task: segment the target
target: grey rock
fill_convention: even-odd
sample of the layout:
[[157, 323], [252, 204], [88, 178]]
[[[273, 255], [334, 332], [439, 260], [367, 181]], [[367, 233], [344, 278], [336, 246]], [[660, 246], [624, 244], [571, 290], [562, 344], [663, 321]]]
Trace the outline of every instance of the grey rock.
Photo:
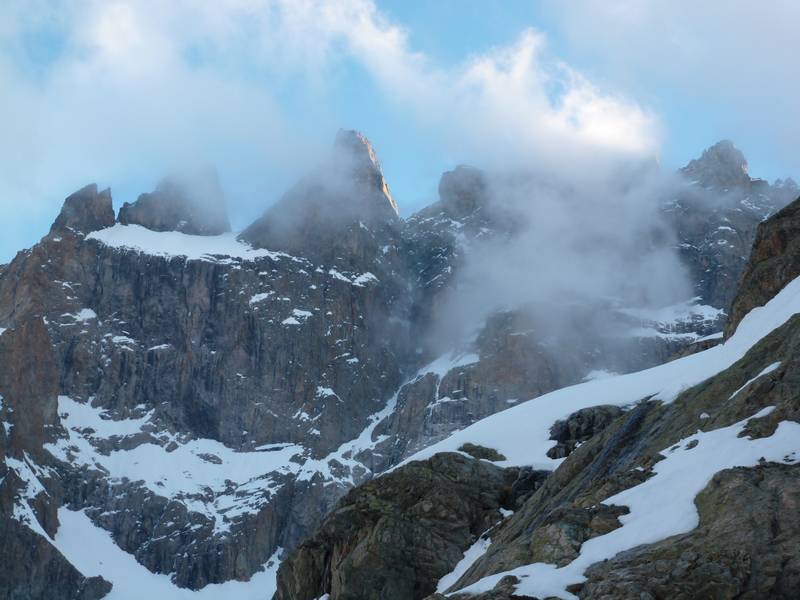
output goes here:
[[688, 269], [697, 294], [705, 304], [728, 310], [736, 293], [738, 281], [749, 255], [759, 223], [797, 197], [800, 192], [790, 183], [781, 182], [773, 186], [761, 179], [751, 178], [743, 155], [730, 141], [723, 141], [706, 150], [701, 157], [691, 162], [678, 173], [689, 185], [664, 207], [665, 214], [678, 234], [678, 249]]
[[110, 190], [98, 191], [96, 184], [90, 184], [67, 197], [59, 214], [51, 228], [50, 234], [54, 235], [71, 233], [84, 235], [113, 225], [115, 221]]
[[155, 191], [143, 194], [133, 203], [124, 203], [120, 210], [118, 219], [121, 224], [126, 225], [136, 224], [155, 231], [176, 231], [193, 235], [217, 235], [230, 231], [230, 226], [226, 211], [224, 195], [214, 170], [202, 170], [179, 176], [167, 178], [160, 182]]
[[726, 334], [732, 335], [742, 318], [753, 308], [763, 305], [787, 284], [800, 274], [800, 197], [768, 219], [759, 224], [752, 250], [743, 273], [737, 294], [731, 308]]
[[279, 570], [277, 600], [313, 600], [329, 593], [332, 600], [410, 600], [423, 597], [434, 591], [438, 580], [452, 570], [464, 552], [478, 537], [501, 519], [500, 508], [510, 500], [508, 489], [516, 474], [513, 470], [504, 470], [487, 463], [455, 454], [441, 454], [427, 461], [413, 463], [363, 485], [347, 495], [326, 519], [314, 535], [302, 543], [282, 564]]

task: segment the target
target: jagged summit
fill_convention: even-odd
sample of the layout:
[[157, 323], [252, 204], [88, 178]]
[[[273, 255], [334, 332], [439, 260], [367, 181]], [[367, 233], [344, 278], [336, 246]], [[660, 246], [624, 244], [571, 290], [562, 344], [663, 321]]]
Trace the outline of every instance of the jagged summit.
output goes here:
[[331, 166], [353, 180], [369, 188], [373, 187], [381, 192], [394, 212], [398, 215], [398, 207], [390, 192], [384, 177], [382, 169], [376, 153], [371, 143], [366, 136], [355, 130], [340, 129], [336, 135], [330, 159]]
[[485, 173], [480, 169], [466, 165], [459, 165], [453, 170], [443, 173], [438, 188], [439, 196], [444, 208], [449, 212], [461, 216], [465, 216], [473, 212], [487, 201], [488, 193], [488, 185]]
[[85, 234], [114, 225], [115, 220], [110, 189], [99, 191], [96, 184], [92, 183], [75, 192], [66, 198], [59, 214], [51, 228], [51, 234], [70, 233]]
[[124, 203], [119, 212], [119, 222], [125, 225], [137, 224], [155, 231], [175, 231], [195, 235], [217, 235], [230, 231], [230, 226], [226, 210], [224, 195], [215, 170], [207, 168], [171, 176], [162, 180], [153, 192], [141, 194], [134, 203]]
[[766, 180], [750, 177], [746, 156], [729, 140], [723, 140], [706, 149], [699, 158], [690, 161], [679, 173], [689, 184], [667, 209], [680, 239], [679, 250], [697, 285], [696, 291], [705, 303], [725, 310], [729, 308], [737, 288], [737, 283], [752, 245], [758, 224], [779, 210], [799, 194], [792, 179], [778, 180], [771, 186]]
[[352, 130], [340, 129], [337, 133], [334, 142], [333, 148], [334, 154], [338, 154], [347, 153], [352, 156], [355, 164], [367, 169], [376, 171], [382, 175], [382, 169], [378, 160], [374, 149], [367, 137], [357, 130]]
[[747, 161], [743, 153], [729, 140], [722, 140], [703, 151], [700, 158], [692, 160], [679, 171], [691, 180], [696, 181], [703, 187], [710, 187], [723, 189], [738, 186], [748, 185], [752, 180], [749, 174]]
[[[359, 231], [369, 230], [377, 237], [385, 238], [388, 231], [398, 229], [400, 225], [397, 206], [390, 193], [374, 149], [365, 136], [353, 130], [339, 130], [330, 154], [321, 164], [304, 177], [259, 219], [241, 234], [240, 239], [260, 248], [278, 249], [301, 254], [315, 260], [331, 261], [336, 257], [362, 253], [363, 244], [354, 240], [362, 235]], [[385, 240], [380, 242], [381, 247], [386, 244]]]

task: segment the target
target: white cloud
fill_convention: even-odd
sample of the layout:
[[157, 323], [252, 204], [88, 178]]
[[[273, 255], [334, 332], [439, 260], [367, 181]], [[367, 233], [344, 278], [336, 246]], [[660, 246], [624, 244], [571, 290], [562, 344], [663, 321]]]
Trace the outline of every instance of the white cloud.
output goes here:
[[[765, 3], [740, 0], [699, 2], [684, 0], [661, 2], [650, 0], [579, 0], [571, 3], [550, 2], [548, 12], [552, 26], [562, 34], [574, 60], [602, 71], [605, 78], [616, 86], [640, 97], [651, 98], [673, 111], [673, 118], [681, 118], [685, 123], [672, 122], [673, 127], [697, 123], [723, 137], [732, 137], [747, 151], [762, 154], [766, 162], [800, 173], [800, 154], [795, 150], [800, 134], [800, 104], [796, 101], [800, 91], [800, 54], [796, 51], [800, 4], [794, 0], [776, 0]], [[708, 139], [701, 143], [709, 144], [716, 140]]]
[[[233, 0], [226, 2], [95, 0], [64, 3], [9, 1], [0, 6], [0, 123], [6, 134], [0, 146], [0, 202], [8, 222], [32, 222], [54, 212], [61, 198], [93, 178], [114, 185], [157, 178], [178, 160], [218, 161], [224, 182], [235, 181], [257, 198], [279, 177], [295, 176], [328, 141], [339, 117], [326, 107], [339, 71], [350, 66], [367, 73], [370, 84], [382, 92], [386, 105], [375, 109], [413, 121], [425, 130], [431, 145], [457, 160], [487, 163], [514, 160], [557, 168], [568, 155], [571, 161], [598, 161], [601, 155], [655, 154], [659, 140], [658, 120], [634, 102], [603, 90], [566, 65], [549, 56], [544, 35], [529, 29], [513, 44], [473, 58], [456, 68], [445, 68], [410, 47], [405, 29], [391, 22], [368, 0], [331, 3], [318, 0]], [[315, 108], [313, 115], [293, 108], [294, 96], [304, 96]], [[52, 60], [41, 60], [47, 45], [52, 44]], [[269, 189], [273, 199], [281, 190]], [[29, 58], [31, 47], [38, 58]]]

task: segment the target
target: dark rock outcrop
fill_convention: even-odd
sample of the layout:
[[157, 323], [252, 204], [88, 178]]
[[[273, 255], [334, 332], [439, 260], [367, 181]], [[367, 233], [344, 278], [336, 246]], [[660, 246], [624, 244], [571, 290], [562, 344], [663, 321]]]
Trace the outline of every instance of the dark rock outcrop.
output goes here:
[[96, 184], [90, 184], [67, 197], [59, 214], [51, 228], [51, 235], [65, 234], [69, 233], [83, 235], [114, 225], [115, 221], [110, 190], [106, 190], [99, 192]]
[[752, 250], [741, 278], [737, 295], [732, 305], [726, 331], [726, 335], [732, 335], [741, 320], [749, 311], [758, 306], [762, 306], [779, 291], [800, 274], [800, 197], [789, 205], [765, 221], [759, 224]]
[[690, 180], [705, 188], [716, 188], [721, 189], [750, 186], [751, 178], [748, 172], [748, 164], [744, 155], [730, 140], [722, 140], [703, 151], [701, 157], [692, 160], [680, 170], [683, 175]]
[[461, 558], [465, 550], [482, 534], [503, 518], [499, 509], [512, 504], [511, 489], [517, 470], [503, 470], [488, 463], [454, 454], [441, 454], [427, 461], [410, 464], [363, 485], [347, 495], [325, 520], [316, 533], [304, 542], [282, 563], [278, 575], [278, 591], [274, 600], [313, 600], [327, 593], [334, 600], [410, 600], [423, 597], [435, 590], [438, 580], [450, 571]]
[[558, 443], [546, 453], [550, 458], [563, 458], [567, 456], [578, 446], [600, 432], [623, 412], [619, 407], [611, 406], [597, 406], [580, 410], [573, 414], [563, 421], [558, 421], [550, 428], [551, 438]]

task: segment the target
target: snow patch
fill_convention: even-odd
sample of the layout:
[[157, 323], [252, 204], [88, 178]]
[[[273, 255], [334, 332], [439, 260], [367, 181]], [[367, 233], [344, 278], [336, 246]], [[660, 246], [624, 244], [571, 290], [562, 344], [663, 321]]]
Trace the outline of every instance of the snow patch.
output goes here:
[[708, 305], [698, 304], [699, 296], [689, 301], [663, 307], [651, 308], [629, 308], [619, 309], [621, 313], [641, 320], [656, 323], [662, 326], [668, 326], [689, 321], [715, 321], [726, 313], [722, 310]]
[[275, 293], [272, 291], [268, 291], [270, 292], [259, 293], [252, 296], [249, 301], [249, 305], [253, 305], [261, 302], [267, 299]]
[[282, 323], [284, 325], [302, 325], [309, 317], [313, 316], [313, 313], [309, 311], [300, 309], [293, 309], [291, 316], [283, 320]]
[[339, 398], [332, 388], [328, 387], [318, 386], [316, 389], [316, 398], [334, 397]]
[[[164, 432], [128, 450], [114, 450], [107, 454], [100, 453], [94, 446], [105, 440], [139, 434], [149, 429], [153, 410], [140, 418], [113, 420], [103, 410], [61, 395], [58, 400], [58, 412], [68, 437], [45, 445], [45, 449], [60, 460], [107, 471], [111, 482], [120, 482], [124, 479], [140, 483], [157, 495], [180, 501], [191, 511], [203, 514], [213, 522], [217, 532], [227, 531], [235, 518], [242, 514], [257, 511], [282, 484], [274, 478], [278, 475], [296, 472], [300, 467], [289, 460], [304, 450], [301, 446], [290, 444], [275, 447], [269, 452], [238, 452], [213, 439], [186, 439]], [[167, 452], [164, 446], [175, 441], [176, 448]]]
[[94, 310], [87, 308], [82, 308], [75, 316], [75, 320], [83, 322], [97, 318], [97, 315]]
[[135, 560], [134, 556], [124, 551], [116, 545], [108, 532], [95, 525], [83, 511], [71, 511], [63, 507], [58, 510], [59, 527], [53, 545], [85, 576], [101, 576], [112, 583], [113, 587], [106, 600], [138, 600], [145, 598], [164, 600], [216, 600], [233, 597], [239, 600], [261, 600], [272, 597], [276, 590], [276, 576], [283, 550], [278, 548], [264, 566], [264, 570], [254, 574], [248, 582], [234, 581], [208, 585], [197, 591], [175, 586], [168, 575], [153, 573]]
[[458, 581], [463, 574], [480, 558], [486, 553], [491, 544], [491, 538], [480, 537], [473, 545], [464, 552], [463, 558], [459, 561], [451, 572], [441, 578], [437, 584], [436, 593], [442, 593]]
[[477, 353], [457, 353], [453, 352], [441, 356], [437, 359], [422, 368], [418, 371], [418, 375], [422, 375], [430, 373], [443, 377], [451, 370], [460, 367], [465, 367], [479, 362], [480, 359]]
[[253, 248], [249, 245], [237, 240], [234, 233], [228, 233], [216, 236], [206, 236], [190, 235], [174, 231], [157, 232], [138, 225], [128, 225], [116, 224], [111, 227], [90, 233], [86, 239], [94, 239], [109, 247], [134, 251], [139, 253], [164, 257], [184, 257], [188, 260], [201, 260], [211, 262], [228, 262], [232, 259], [251, 261], [262, 258], [278, 259], [285, 258], [300, 260], [285, 253]]
[[354, 286], [363, 287], [369, 283], [375, 282], [377, 283], [379, 281], [377, 277], [370, 272], [366, 272], [354, 278], [352, 282]]

